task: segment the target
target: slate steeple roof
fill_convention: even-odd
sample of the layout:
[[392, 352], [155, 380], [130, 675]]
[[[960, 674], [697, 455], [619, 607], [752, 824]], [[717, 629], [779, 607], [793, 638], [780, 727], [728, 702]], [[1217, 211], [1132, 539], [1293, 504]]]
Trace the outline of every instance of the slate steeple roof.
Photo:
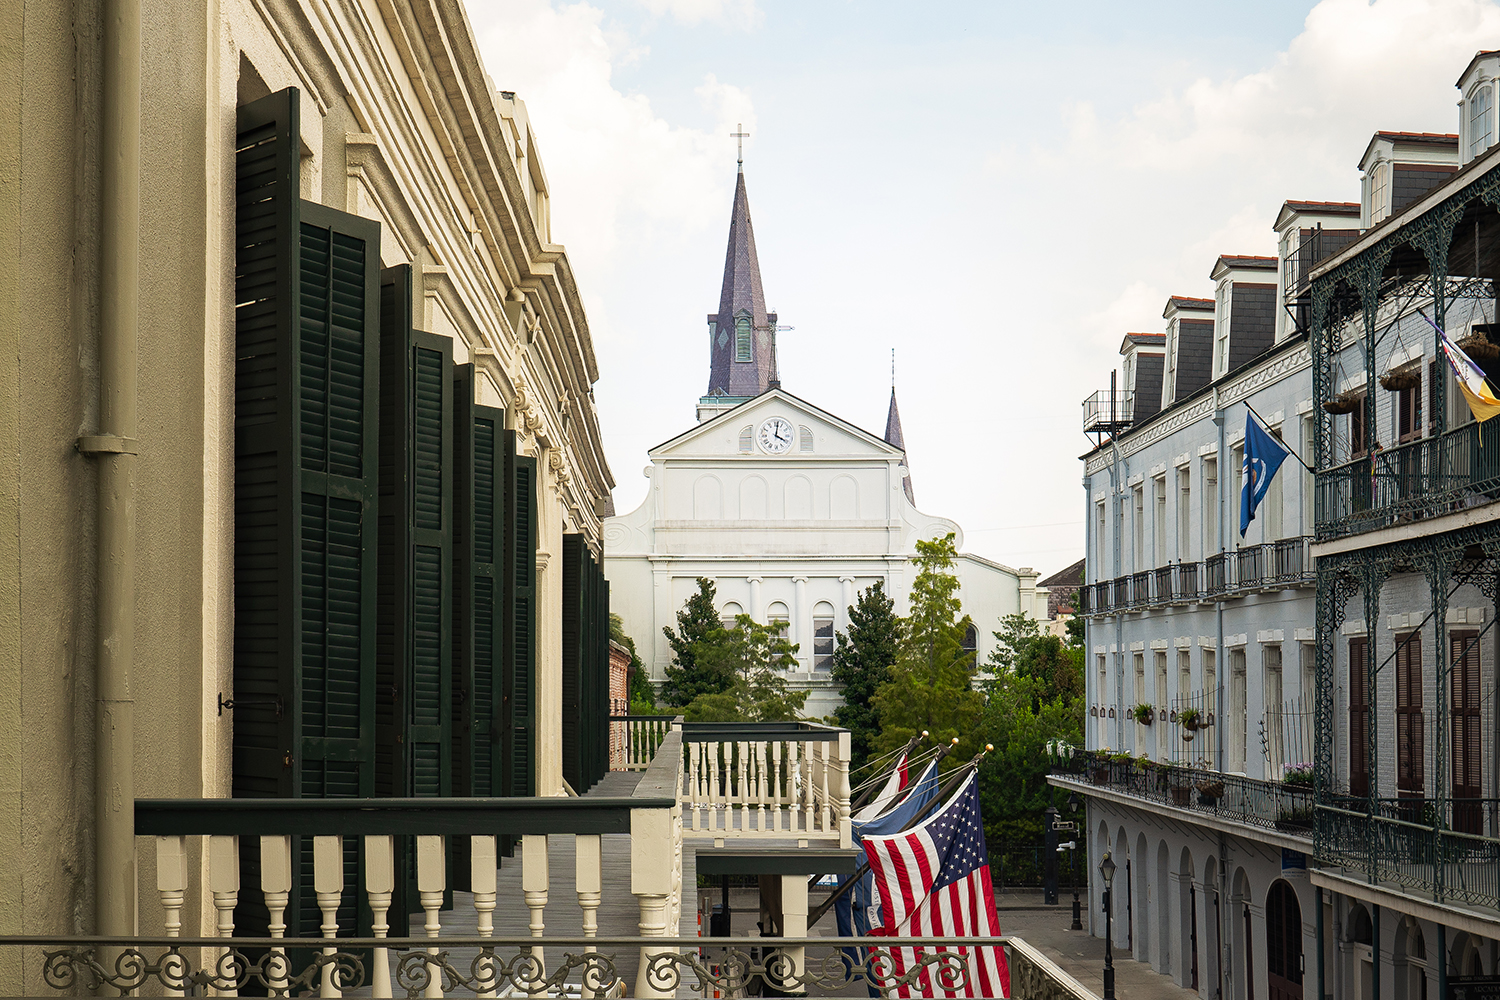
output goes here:
[[[892, 388], [884, 437], [884, 442], [905, 452], [904, 441], [894, 384]], [[903, 488], [909, 502], [914, 505], [914, 497], [908, 458], [907, 463], [904, 468]]]
[[[775, 346], [775, 315], [767, 312], [752, 225], [744, 176], [742, 171], [737, 177], [719, 308], [707, 318], [712, 330], [711, 367], [708, 395], [723, 395], [749, 398], [764, 392], [778, 381]], [[742, 321], [748, 321], [749, 358], [745, 361], [737, 338]]]

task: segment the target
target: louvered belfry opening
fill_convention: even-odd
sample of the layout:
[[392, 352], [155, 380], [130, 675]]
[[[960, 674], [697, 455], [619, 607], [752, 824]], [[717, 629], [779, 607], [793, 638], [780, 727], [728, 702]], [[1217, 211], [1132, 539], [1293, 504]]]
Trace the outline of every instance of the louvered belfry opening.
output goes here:
[[[414, 329], [413, 272], [407, 265], [380, 270], [380, 224], [300, 199], [299, 94], [290, 88], [239, 108], [237, 139], [233, 793], [236, 797], [529, 796], [536, 789], [537, 471], [535, 458], [520, 454], [504, 410], [477, 404], [474, 365], [454, 366], [452, 339]], [[607, 766], [607, 591], [600, 562], [584, 550], [574, 595], [576, 657], [588, 677], [604, 677], [604, 689], [581, 688], [572, 744], [578, 781], [591, 785]], [[297, 874], [286, 914], [287, 936], [318, 936], [321, 919], [311, 887], [311, 837], [294, 843]], [[260, 888], [258, 839], [242, 839], [242, 887], [235, 926], [247, 934], [265, 934], [269, 917]], [[339, 925], [370, 934], [370, 914], [354, 911], [361, 875], [360, 838], [345, 838], [346, 908]], [[411, 845], [401, 847], [390, 933], [406, 933], [414, 896]], [[449, 851], [452, 866], [468, 865], [462, 851]]]
[[609, 663], [608, 658], [608, 584], [603, 575], [602, 562], [594, 557], [581, 534], [564, 534], [563, 551], [562, 748], [564, 778], [580, 795], [601, 779], [608, 770]]

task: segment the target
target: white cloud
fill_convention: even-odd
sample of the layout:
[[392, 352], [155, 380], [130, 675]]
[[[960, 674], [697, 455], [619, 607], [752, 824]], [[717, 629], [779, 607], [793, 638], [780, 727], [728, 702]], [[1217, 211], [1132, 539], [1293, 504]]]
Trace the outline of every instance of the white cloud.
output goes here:
[[685, 24], [693, 25], [703, 22], [716, 22], [740, 29], [753, 29], [761, 24], [764, 16], [754, 0], [639, 0], [642, 6], [655, 16], [668, 15]]

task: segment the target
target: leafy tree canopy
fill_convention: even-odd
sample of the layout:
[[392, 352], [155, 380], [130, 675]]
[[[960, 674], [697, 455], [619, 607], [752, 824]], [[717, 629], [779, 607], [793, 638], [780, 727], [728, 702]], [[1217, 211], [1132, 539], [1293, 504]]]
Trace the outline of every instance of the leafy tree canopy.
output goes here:
[[664, 625], [663, 631], [674, 653], [674, 664], [665, 668], [666, 680], [660, 692], [660, 702], [665, 706], [677, 708], [684, 707], [702, 694], [720, 694], [726, 692], [734, 681], [725, 657], [710, 657], [700, 663], [700, 651], [718, 647], [726, 642], [725, 629], [716, 609], [715, 585], [710, 579], [699, 577], [697, 581], [698, 591], [689, 598], [677, 615], [678, 630]]
[[781, 636], [780, 631], [755, 622], [747, 615], [739, 614], [733, 628], [723, 629], [697, 644], [693, 651], [698, 668], [730, 679], [727, 687], [720, 691], [703, 691], [684, 708], [684, 719], [691, 722], [761, 722], [798, 720], [809, 692], [791, 690], [785, 672], [796, 664], [795, 653], [799, 647]]
[[896, 661], [901, 634], [901, 622], [894, 612], [894, 603], [884, 589], [883, 581], [877, 581], [858, 595], [857, 603], [848, 609], [849, 624], [846, 630], [837, 634], [831, 674], [834, 681], [842, 685], [844, 703], [835, 710], [832, 722], [851, 731], [851, 773], [861, 772], [870, 757], [872, 746], [881, 729], [881, 720], [872, 700], [879, 687], [889, 679], [890, 668]]
[[647, 715], [656, 714], [655, 693], [638, 654], [634, 640], [625, 631], [622, 616], [616, 612], [610, 612], [610, 639], [628, 649], [630, 656], [627, 694], [629, 715]]
[[871, 700], [882, 724], [873, 749], [877, 754], [891, 752], [925, 729], [939, 744], [959, 736], [961, 744], [947, 757], [947, 767], [954, 767], [977, 750], [976, 731], [983, 709], [983, 697], [973, 689], [974, 654], [963, 648], [963, 640], [973, 621], [961, 611], [958, 579], [952, 572], [956, 555], [953, 532], [940, 539], [917, 542], [913, 561], [918, 571], [911, 588], [911, 612], [903, 621], [896, 662]]

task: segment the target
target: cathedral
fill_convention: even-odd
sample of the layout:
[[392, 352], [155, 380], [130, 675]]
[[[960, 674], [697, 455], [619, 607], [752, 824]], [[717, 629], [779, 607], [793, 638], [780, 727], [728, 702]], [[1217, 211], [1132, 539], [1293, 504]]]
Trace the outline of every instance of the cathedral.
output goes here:
[[900, 614], [907, 613], [915, 541], [955, 532], [960, 554], [956, 567], [963, 607], [976, 623], [967, 641], [984, 663], [1002, 615], [1020, 612], [1045, 620], [1048, 594], [1031, 568], [1014, 569], [962, 551], [963, 532], [956, 522], [917, 510], [893, 385], [884, 435], [871, 434], [783, 388], [776, 359], [777, 315], [766, 307], [742, 166], [736, 182], [718, 311], [708, 314], [709, 380], [696, 408], [697, 424], [648, 451], [650, 490], [639, 508], [604, 522], [605, 568], [612, 610], [619, 612], [653, 681], [660, 683], [673, 655], [663, 633], [704, 576], [715, 581], [721, 616], [728, 621], [743, 611], [759, 622], [782, 625], [798, 649], [792, 684], [810, 692], [804, 713], [813, 720], [830, 714], [842, 701], [830, 673], [836, 632], [843, 630], [858, 592], [881, 580]]

